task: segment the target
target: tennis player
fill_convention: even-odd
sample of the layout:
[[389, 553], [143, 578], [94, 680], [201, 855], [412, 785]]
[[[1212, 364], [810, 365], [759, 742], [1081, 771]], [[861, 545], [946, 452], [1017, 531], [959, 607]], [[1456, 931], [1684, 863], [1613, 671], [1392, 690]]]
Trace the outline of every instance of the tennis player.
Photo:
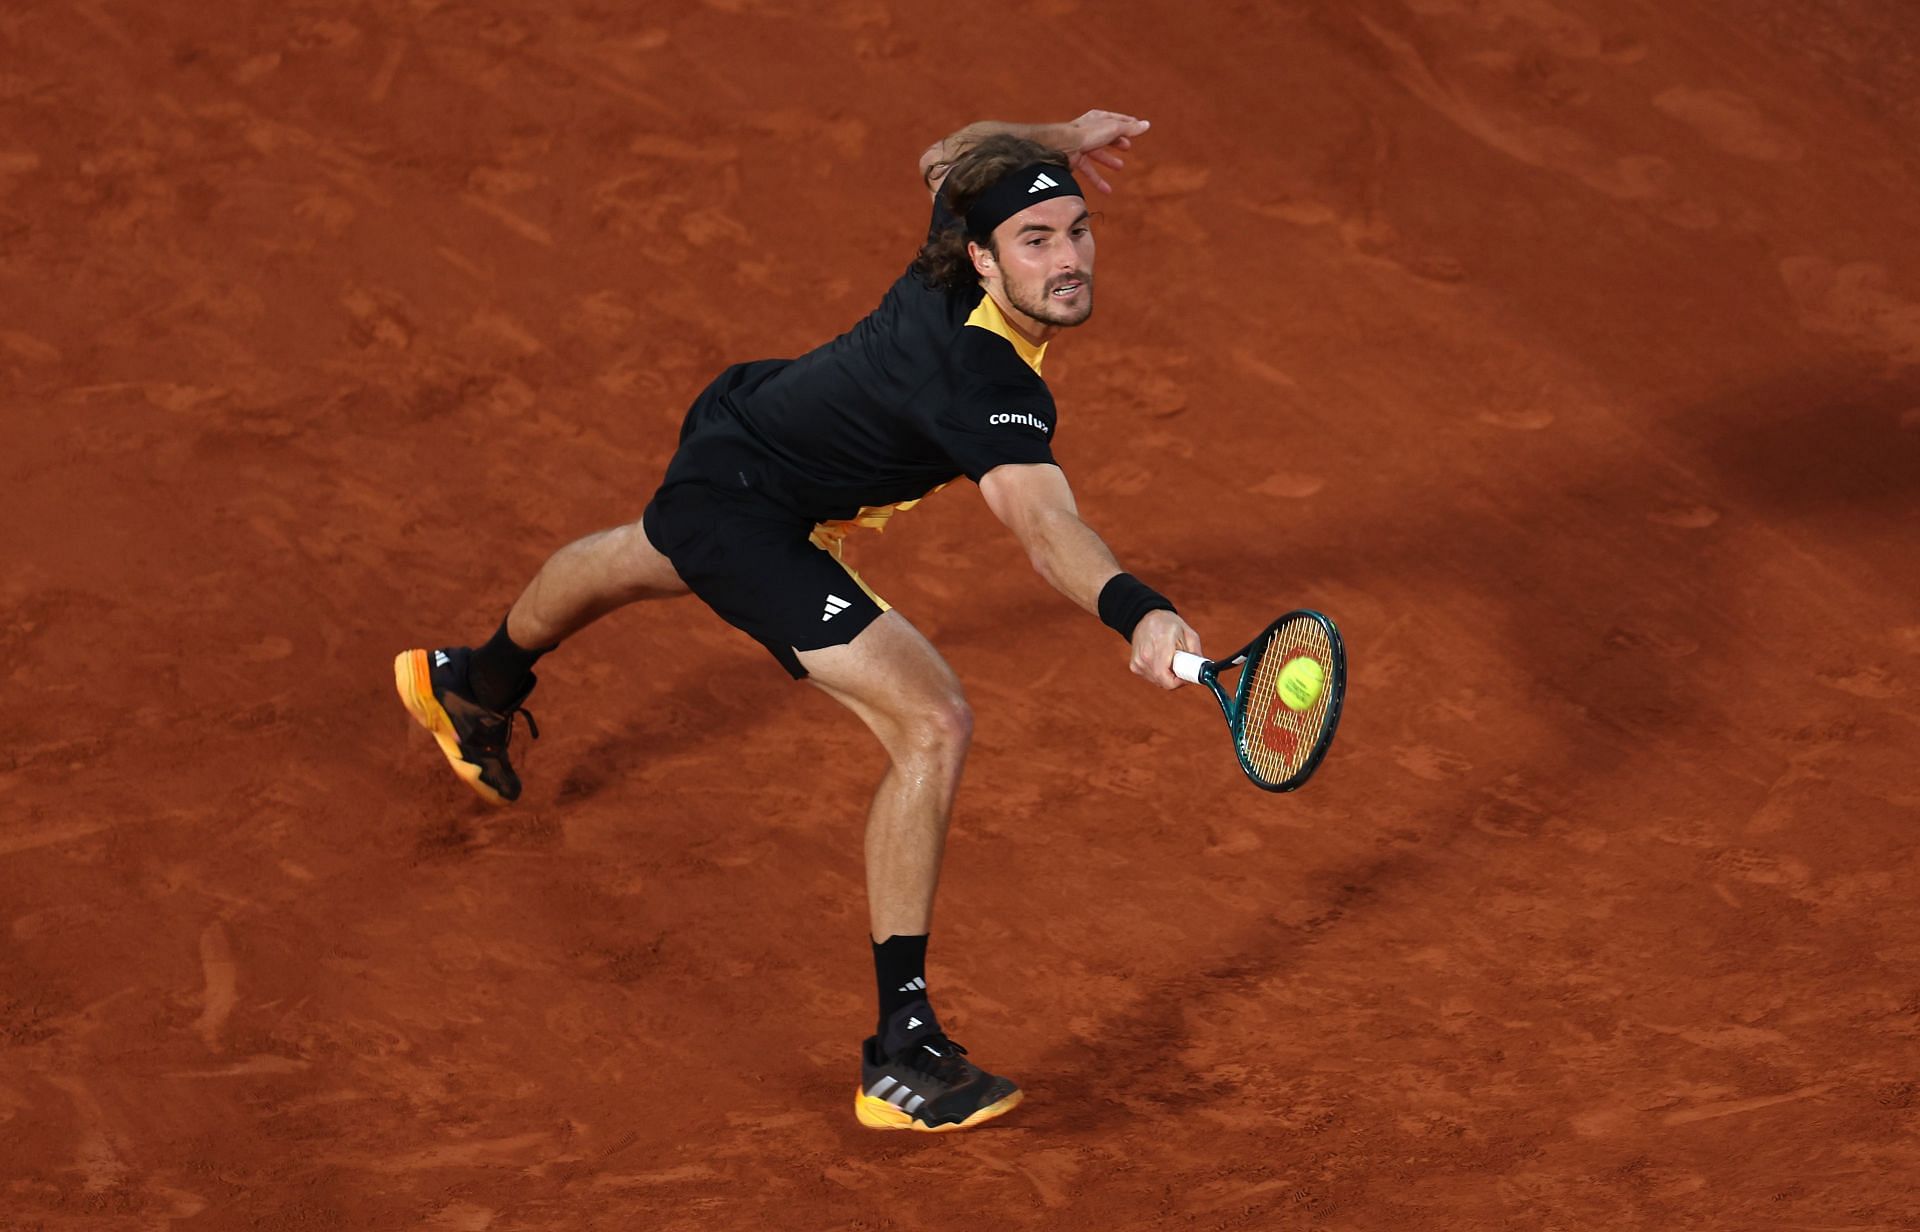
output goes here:
[[935, 202], [926, 244], [874, 310], [841, 336], [796, 359], [759, 361], [726, 368], [694, 401], [663, 481], [639, 520], [565, 545], [544, 564], [485, 645], [406, 651], [395, 659], [396, 686], [411, 714], [434, 735], [455, 771], [491, 803], [512, 802], [522, 789], [508, 755], [512, 727], [535, 683], [535, 661], [594, 620], [631, 602], [691, 594], [761, 643], [794, 678], [808, 680], [860, 716], [891, 759], [872, 802], [865, 838], [866, 875], [879, 1004], [877, 1031], [864, 1042], [855, 1114], [869, 1127], [941, 1132], [973, 1126], [1009, 1111], [1022, 1097], [1015, 1083], [979, 1068], [943, 1030], [931, 1004], [924, 958], [948, 820], [970, 740], [972, 715], [955, 674], [927, 639], [843, 563], [842, 541], [852, 527], [873, 528], [963, 475], [973, 481], [1045, 580], [1131, 642], [1131, 671], [1166, 689], [1181, 684], [1168, 668], [1176, 649], [1200, 653], [1200, 640], [1167, 599], [1126, 572], [1078, 512], [1053, 450], [1057, 411], [1041, 371], [1049, 341], [1093, 312], [1095, 244], [1081, 178], [1102, 192], [1147, 121], [1096, 110], [1064, 124], [972, 123], [924, 151], [919, 166]]

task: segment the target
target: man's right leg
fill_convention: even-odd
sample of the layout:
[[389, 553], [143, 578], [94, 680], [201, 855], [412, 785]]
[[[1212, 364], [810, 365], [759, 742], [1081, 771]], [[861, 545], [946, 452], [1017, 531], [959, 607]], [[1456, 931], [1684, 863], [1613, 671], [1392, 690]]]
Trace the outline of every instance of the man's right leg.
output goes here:
[[[477, 648], [451, 647], [405, 651], [395, 659], [396, 688], [409, 711], [434, 737], [456, 773], [490, 803], [509, 803], [520, 795], [520, 783], [507, 753], [514, 719], [535, 684], [532, 664], [566, 638], [605, 614], [638, 600], [680, 595], [689, 591], [669, 560], [653, 546], [639, 522], [589, 535], [554, 552], [523, 592], [492, 639]], [[528, 716], [529, 734], [539, 734]]]
[[970, 742], [973, 716], [956, 677], [934, 647], [899, 612], [887, 612], [872, 622], [851, 643], [797, 654], [812, 683], [855, 712], [878, 738], [891, 761], [872, 801], [865, 838], [867, 888], [873, 941], [928, 932], [950, 812]]
[[881, 1005], [879, 1030], [863, 1047], [862, 1080], [856, 1095], [856, 1115], [868, 1127], [941, 1132], [968, 1127], [1010, 1111], [1022, 1098], [1015, 1084], [965, 1061], [965, 1051], [945, 1036], [928, 1000], [922, 966], [950, 812], [970, 740], [973, 717], [956, 678], [932, 645], [897, 612], [889, 611], [875, 619], [848, 644], [797, 653], [812, 682], [861, 717], [886, 750], [890, 762], [872, 801], [865, 838], [868, 902]]

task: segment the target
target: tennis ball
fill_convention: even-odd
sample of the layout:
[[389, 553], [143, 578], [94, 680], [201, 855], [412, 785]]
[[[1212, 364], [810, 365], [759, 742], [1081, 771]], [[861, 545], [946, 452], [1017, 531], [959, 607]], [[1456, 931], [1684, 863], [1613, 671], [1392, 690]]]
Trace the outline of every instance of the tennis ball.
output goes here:
[[1324, 671], [1314, 659], [1302, 657], [1285, 664], [1277, 677], [1276, 688], [1279, 698], [1286, 707], [1295, 711], [1303, 711], [1313, 706], [1320, 696], [1324, 683]]

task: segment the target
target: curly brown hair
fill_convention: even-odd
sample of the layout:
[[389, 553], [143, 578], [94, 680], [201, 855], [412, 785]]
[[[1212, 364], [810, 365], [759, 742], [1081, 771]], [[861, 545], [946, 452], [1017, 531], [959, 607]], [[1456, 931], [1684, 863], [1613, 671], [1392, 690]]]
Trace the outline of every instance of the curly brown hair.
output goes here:
[[[940, 190], [953, 216], [960, 221], [980, 195], [1006, 174], [1035, 163], [1068, 168], [1069, 161], [1066, 153], [1026, 138], [1006, 134], [986, 137], [949, 163], [935, 163], [926, 170], [928, 184], [945, 169], [946, 174]], [[957, 222], [930, 239], [922, 248], [912, 267], [929, 282], [947, 290], [960, 290], [977, 286], [980, 280], [967, 249], [968, 241], [964, 222]]]

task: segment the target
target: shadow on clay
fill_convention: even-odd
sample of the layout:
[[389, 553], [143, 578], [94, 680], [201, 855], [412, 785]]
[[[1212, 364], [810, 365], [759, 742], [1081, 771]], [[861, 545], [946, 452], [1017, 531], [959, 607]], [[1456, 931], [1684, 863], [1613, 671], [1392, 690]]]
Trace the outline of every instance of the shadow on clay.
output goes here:
[[[1775, 375], [1676, 412], [1662, 424], [1676, 443], [1667, 456], [1699, 479], [1698, 501], [1644, 509], [1645, 498], [1601, 481], [1565, 493], [1572, 503], [1618, 511], [1620, 552], [1696, 579], [1677, 615], [1636, 622], [1616, 576], [1544, 570], [1530, 587], [1515, 587], [1511, 563], [1543, 548], [1522, 521], [1453, 509], [1434, 509], [1424, 521], [1355, 531], [1358, 541], [1392, 546], [1360, 556], [1323, 546], [1289, 544], [1264, 564], [1240, 551], [1187, 555], [1170, 582], [1186, 593], [1206, 593], [1215, 610], [1255, 609], [1265, 598], [1247, 593], [1247, 577], [1308, 576], [1365, 594], [1390, 583], [1435, 598], [1453, 595], [1463, 611], [1502, 631], [1499, 641], [1513, 656], [1506, 669], [1530, 695], [1557, 703], [1480, 717], [1491, 729], [1553, 730], [1560, 753], [1520, 767], [1456, 767], [1426, 776], [1418, 809], [1425, 859], [1442, 852], [1474, 826], [1506, 771], [1574, 798], [1643, 763], [1639, 748], [1689, 732], [1717, 742], [1736, 734], [1742, 698], [1714, 697], [1687, 662], [1705, 643], [1717, 643], [1743, 577], [1711, 533], [1724, 517], [1764, 521], [1791, 533], [1796, 520], [1859, 518], [1859, 536], [1897, 537], [1920, 504], [1920, 381], [1860, 369], [1811, 368]], [[1377, 860], [1320, 881], [1324, 909], [1304, 926], [1266, 919], [1225, 952], [1164, 954], [1159, 973], [1140, 972], [1153, 991], [1131, 1011], [1104, 1012], [1101, 1049], [1058, 1048], [1047, 1059], [1063, 1087], [1127, 1093], [1126, 1102], [1170, 1108], [1217, 1097], [1180, 1058], [1191, 1034], [1186, 1023], [1252, 985], [1286, 977], [1299, 955], [1327, 930], [1342, 928], [1393, 885], [1407, 889], [1417, 868], [1410, 855]], [[948, 630], [955, 643], [990, 638], [992, 628], [1041, 616], [1036, 603], [975, 611]], [[1558, 626], [1551, 639], [1533, 635], [1544, 621]], [[1378, 760], [1393, 752], [1382, 744], [1368, 749]]]

